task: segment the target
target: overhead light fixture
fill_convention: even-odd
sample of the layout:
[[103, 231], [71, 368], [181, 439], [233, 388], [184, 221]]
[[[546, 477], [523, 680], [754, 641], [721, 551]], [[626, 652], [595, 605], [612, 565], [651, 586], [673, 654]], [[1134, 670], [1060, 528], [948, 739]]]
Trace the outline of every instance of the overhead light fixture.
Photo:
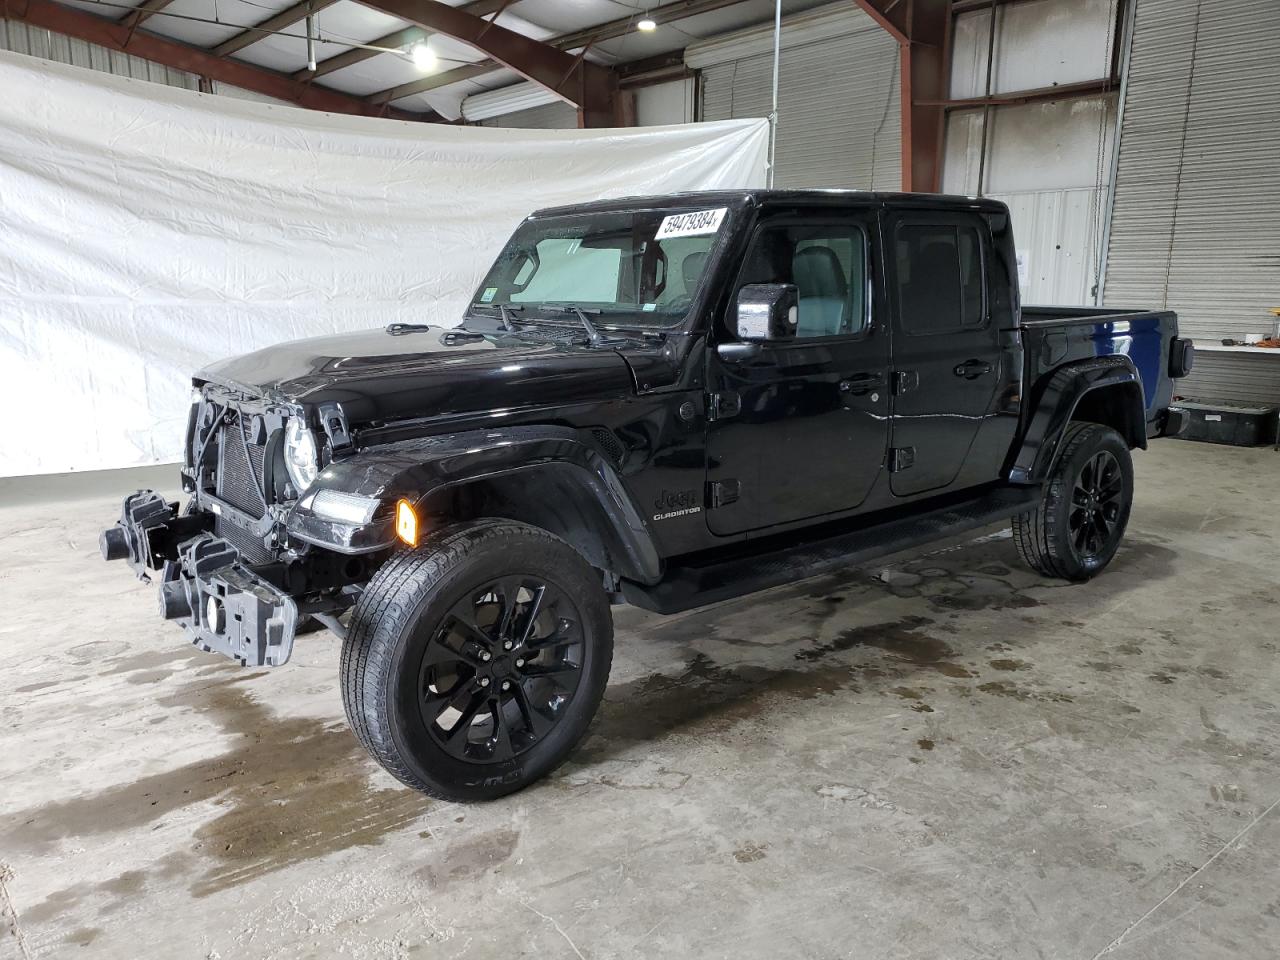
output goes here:
[[636, 29], [642, 32], [650, 32], [655, 31], [658, 23], [649, 16], [645, 16], [636, 23]]
[[437, 57], [429, 47], [426, 42], [418, 42], [412, 47], [410, 52], [414, 65], [420, 70], [426, 72], [434, 69], [437, 64]]

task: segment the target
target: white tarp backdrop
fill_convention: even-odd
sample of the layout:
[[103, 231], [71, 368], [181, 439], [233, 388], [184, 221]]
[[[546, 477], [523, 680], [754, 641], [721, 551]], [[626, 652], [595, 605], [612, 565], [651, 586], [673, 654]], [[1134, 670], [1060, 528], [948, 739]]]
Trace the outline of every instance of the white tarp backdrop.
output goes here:
[[517, 223], [537, 207], [627, 195], [763, 185], [768, 123], [756, 120], [592, 132], [466, 128], [342, 116], [215, 97], [0, 52], [0, 425], [0, 476], [117, 467], [180, 459], [191, 373], [212, 360], [289, 339], [402, 322], [456, 323], [488, 264]]

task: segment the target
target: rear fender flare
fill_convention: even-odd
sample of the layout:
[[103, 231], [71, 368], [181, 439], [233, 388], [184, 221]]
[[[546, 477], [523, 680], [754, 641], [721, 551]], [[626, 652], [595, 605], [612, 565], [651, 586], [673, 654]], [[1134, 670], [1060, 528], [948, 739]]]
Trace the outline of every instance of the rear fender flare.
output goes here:
[[[549, 426], [478, 431], [409, 440], [367, 449], [328, 465], [290, 513], [287, 524], [290, 537], [345, 554], [365, 554], [388, 548], [396, 544], [393, 511], [399, 499], [410, 501], [422, 517], [449, 516], [448, 508], [463, 491], [482, 491], [485, 500], [499, 507], [501, 516], [541, 526], [565, 538], [594, 565], [642, 583], [657, 582], [663, 568], [654, 539], [612, 464], [573, 428]], [[337, 523], [317, 516], [308, 509], [311, 494], [325, 488], [380, 500], [381, 506], [370, 523], [356, 525]]]
[[1109, 391], [1117, 399], [1111, 406], [1114, 412], [1108, 424], [1116, 429], [1131, 447], [1146, 448], [1145, 402], [1141, 379], [1132, 361], [1125, 355], [1111, 355], [1067, 364], [1052, 372], [1039, 392], [1024, 434], [1008, 473], [1009, 482], [1024, 484], [1038, 484], [1048, 476], [1056, 459], [1065, 430], [1089, 395], [1101, 400], [1100, 391]]

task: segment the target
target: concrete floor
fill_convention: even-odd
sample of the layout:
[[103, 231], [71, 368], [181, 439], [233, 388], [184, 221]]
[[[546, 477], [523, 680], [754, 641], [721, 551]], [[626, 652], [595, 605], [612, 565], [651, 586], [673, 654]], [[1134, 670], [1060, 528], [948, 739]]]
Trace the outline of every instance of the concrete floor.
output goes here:
[[1280, 945], [1280, 664], [1280, 454], [1160, 440], [1138, 458], [1138, 498], [1127, 544], [1105, 576], [1083, 587], [1040, 580], [1021, 568], [1006, 534], [668, 619], [620, 609], [616, 665], [603, 712], [583, 749], [549, 781], [504, 801], [476, 807], [431, 802], [400, 787], [364, 756], [345, 727], [335, 678], [339, 643], [328, 633], [307, 637], [286, 669], [245, 670], [194, 650], [156, 616], [153, 592], [97, 558], [96, 536], [132, 477], [60, 491], [43, 483], [0, 487], [0, 645], [7, 657], [0, 723], [0, 957], [214, 958], [397, 957], [700, 958], [1272, 958]]

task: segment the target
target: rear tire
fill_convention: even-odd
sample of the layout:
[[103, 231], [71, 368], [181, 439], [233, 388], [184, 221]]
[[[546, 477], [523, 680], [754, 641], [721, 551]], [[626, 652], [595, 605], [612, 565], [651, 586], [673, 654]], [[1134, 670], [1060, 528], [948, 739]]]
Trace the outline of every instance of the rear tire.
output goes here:
[[557, 768], [584, 735], [603, 694], [611, 665], [613, 636], [610, 609], [600, 576], [568, 543], [541, 529], [506, 520], [486, 520], [438, 530], [417, 548], [396, 553], [374, 576], [354, 609], [341, 660], [341, 683], [347, 719], [360, 742], [386, 770], [406, 785], [440, 799], [462, 801], [494, 799], [522, 788]]
[[1047, 480], [1044, 497], [1036, 508], [1013, 518], [1013, 535], [1021, 558], [1041, 575], [1085, 582], [1103, 570], [1113, 558], [1122, 539], [1130, 513], [1134, 489], [1132, 461], [1127, 443], [1112, 427], [1089, 422], [1072, 422], [1067, 428], [1060, 453]]

